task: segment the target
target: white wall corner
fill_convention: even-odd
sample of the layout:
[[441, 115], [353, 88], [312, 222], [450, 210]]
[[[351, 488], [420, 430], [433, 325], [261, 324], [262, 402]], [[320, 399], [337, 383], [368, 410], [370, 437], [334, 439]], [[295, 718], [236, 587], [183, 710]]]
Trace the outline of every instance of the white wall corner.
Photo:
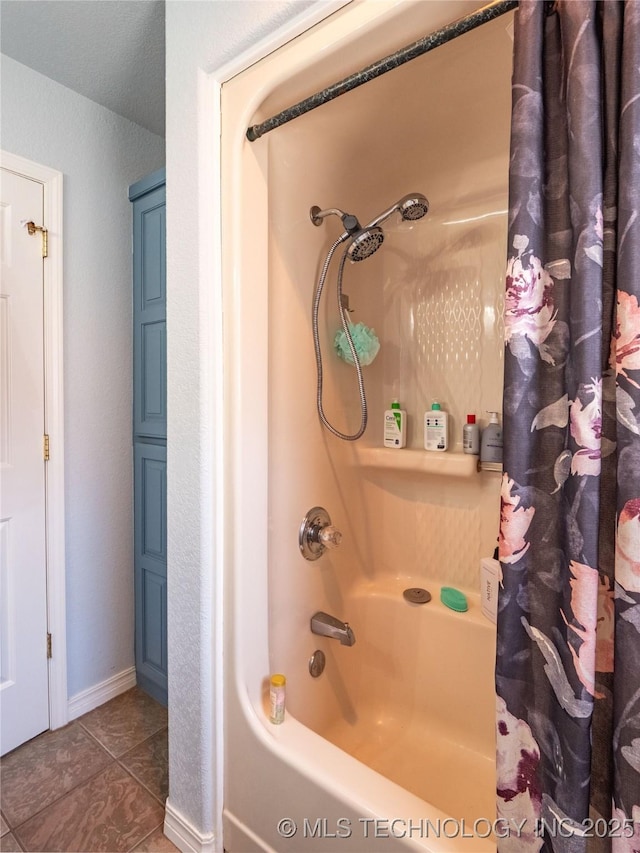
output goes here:
[[130, 667], [88, 689], [81, 691], [69, 699], [68, 708], [68, 717], [69, 721], [77, 718], [123, 693], [136, 685], [136, 672], [135, 667]]
[[204, 834], [200, 833], [178, 810], [173, 807], [168, 798], [165, 804], [165, 818], [163, 830], [166, 837], [184, 853], [223, 853], [222, 839], [216, 836], [214, 832]]
[[[181, 348], [168, 346], [169, 412], [168, 444], [169, 464], [183, 458], [186, 437], [194, 444], [179, 481], [194, 476], [194, 458], [198, 458], [200, 491], [173, 501], [177, 480], [169, 489], [168, 509], [169, 553], [185, 554], [198, 547], [199, 577], [176, 559], [174, 584], [182, 586], [181, 601], [169, 599], [170, 656], [180, 681], [169, 671], [169, 747], [172, 796], [166, 802], [164, 833], [183, 852], [222, 853], [223, 756], [223, 572], [226, 538], [225, 498], [227, 453], [218, 425], [222, 419], [225, 370], [222, 325], [220, 154], [220, 91], [223, 83], [351, 0], [325, 0], [271, 33], [227, 64], [217, 66], [210, 55], [189, 54], [188, 76], [185, 72], [185, 44], [196, 50], [197, 36], [191, 30], [188, 10], [184, 14], [184, 33], [178, 25], [170, 30], [167, 75], [167, 302], [168, 324], [179, 334], [181, 322], [197, 321], [198, 394], [185, 401], [198, 410], [189, 424], [183, 417], [185, 398], [181, 389], [193, 387], [193, 364]], [[189, 598], [202, 603], [198, 655], [193, 654], [192, 637], [176, 616]], [[199, 697], [203, 728], [194, 731], [183, 692], [176, 685], [191, 682]], [[187, 775], [171, 755], [183, 755], [185, 749], [198, 755], [200, 765]], [[188, 525], [183, 525], [184, 500], [194, 501]], [[211, 831], [202, 831], [184, 815], [200, 823], [197, 814], [213, 816], [201, 820]], [[182, 223], [189, 221], [188, 245], [182, 239]], [[194, 237], [192, 225], [194, 205], [198, 214]], [[194, 169], [194, 134], [197, 134], [197, 161]], [[198, 668], [205, 654], [206, 666]], [[180, 55], [180, 66], [172, 57]], [[175, 85], [184, 78], [185, 87]], [[176, 618], [176, 631], [170, 628]]]

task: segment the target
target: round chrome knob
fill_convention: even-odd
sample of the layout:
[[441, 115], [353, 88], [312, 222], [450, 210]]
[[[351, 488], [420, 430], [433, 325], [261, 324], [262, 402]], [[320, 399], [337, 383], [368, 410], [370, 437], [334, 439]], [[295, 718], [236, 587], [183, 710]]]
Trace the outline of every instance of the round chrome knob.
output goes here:
[[336, 527], [331, 524], [331, 520], [326, 510], [321, 507], [314, 507], [307, 514], [301, 524], [299, 531], [299, 547], [302, 554], [307, 560], [313, 561], [319, 558], [327, 548], [337, 548], [341, 541], [343, 535]]

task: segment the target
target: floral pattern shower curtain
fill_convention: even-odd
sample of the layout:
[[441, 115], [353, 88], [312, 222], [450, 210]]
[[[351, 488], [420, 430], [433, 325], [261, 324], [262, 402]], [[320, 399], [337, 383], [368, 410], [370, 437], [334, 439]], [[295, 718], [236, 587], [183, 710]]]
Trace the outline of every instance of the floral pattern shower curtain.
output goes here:
[[504, 468], [501, 505], [500, 555], [503, 577], [499, 608], [496, 676], [498, 814], [512, 829], [498, 844], [502, 853], [540, 850], [571, 853], [587, 850], [640, 851], [640, 2], [560, 0], [553, 4], [522, 0], [516, 15], [510, 179], [509, 251], [505, 309]]

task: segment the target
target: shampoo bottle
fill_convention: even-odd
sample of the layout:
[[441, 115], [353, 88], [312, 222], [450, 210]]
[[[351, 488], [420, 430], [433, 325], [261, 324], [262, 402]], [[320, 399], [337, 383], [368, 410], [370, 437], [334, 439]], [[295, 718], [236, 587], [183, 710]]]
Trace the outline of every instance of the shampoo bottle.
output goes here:
[[391, 408], [385, 412], [384, 419], [384, 437], [383, 441], [384, 447], [393, 448], [404, 448], [406, 444], [406, 411], [400, 408], [400, 403], [395, 399], [391, 404]]
[[442, 410], [439, 402], [433, 402], [431, 410], [426, 412], [424, 418], [424, 446], [426, 450], [435, 451], [446, 451], [448, 446], [448, 414]]
[[480, 457], [480, 462], [502, 463], [502, 458], [503, 450], [502, 429], [500, 425], [497, 412], [488, 412], [491, 416], [489, 425], [483, 430], [482, 435]]
[[467, 414], [467, 422], [463, 428], [463, 451], [468, 454], [477, 455], [480, 453], [480, 431], [477, 423], [475, 414]]

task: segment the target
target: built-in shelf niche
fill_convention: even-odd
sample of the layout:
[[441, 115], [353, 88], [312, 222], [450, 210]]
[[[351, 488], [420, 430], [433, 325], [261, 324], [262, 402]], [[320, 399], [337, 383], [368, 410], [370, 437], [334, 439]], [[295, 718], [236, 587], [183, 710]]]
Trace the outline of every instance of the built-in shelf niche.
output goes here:
[[442, 475], [450, 477], [471, 477], [477, 474], [477, 457], [468, 454], [450, 451], [442, 452], [430, 452], [425, 450], [405, 448], [397, 450], [388, 448], [368, 447], [355, 446], [354, 460], [360, 467], [378, 470], [400, 471], [418, 474], [425, 474]]
[[418, 474], [436, 475], [459, 478], [469, 478], [481, 471], [502, 472], [502, 464], [482, 462], [474, 455], [452, 451], [438, 452], [407, 448], [396, 450], [388, 448], [370, 447], [354, 445], [353, 462], [364, 469], [397, 471]]

